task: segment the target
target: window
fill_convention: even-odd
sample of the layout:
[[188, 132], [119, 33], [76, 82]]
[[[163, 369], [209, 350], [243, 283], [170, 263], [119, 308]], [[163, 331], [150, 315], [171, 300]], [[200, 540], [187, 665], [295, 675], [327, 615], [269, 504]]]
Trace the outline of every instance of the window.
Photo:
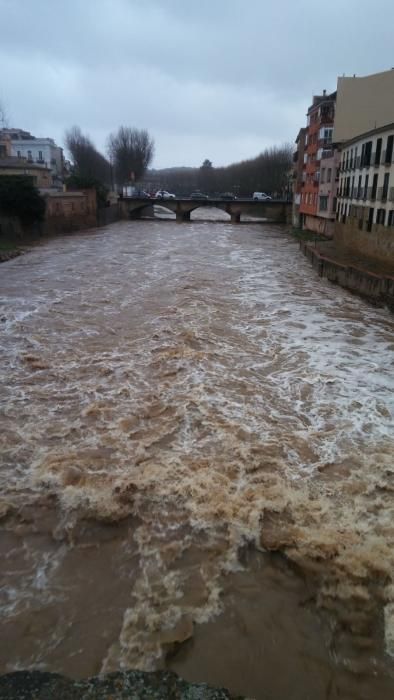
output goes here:
[[352, 199], [355, 195], [355, 176], [352, 177], [351, 191], [350, 195]]
[[385, 216], [386, 212], [384, 208], [383, 210], [382, 208], [377, 210], [376, 223], [382, 225], [386, 224], [385, 223]]
[[385, 161], [383, 161], [387, 164], [390, 164], [392, 160], [393, 152], [393, 148], [394, 136], [390, 135], [387, 139], [387, 143], [385, 157]]
[[366, 199], [367, 199], [368, 191], [368, 185], [369, 177], [367, 174], [365, 177], [364, 189], [363, 198]]
[[327, 170], [327, 183], [330, 183], [332, 178], [332, 170], [333, 169], [329, 168]]
[[19, 158], [23, 157], [21, 156], [21, 152], [19, 149], [17, 152], [17, 157]]
[[43, 161], [43, 155], [41, 149], [38, 154], [38, 161], [41, 161], [39, 162]]
[[333, 128], [331, 127], [322, 127], [319, 132], [319, 139], [324, 141], [325, 144], [331, 144], [332, 140], [332, 136]]
[[365, 144], [362, 145], [361, 156], [360, 167], [362, 168], [364, 167], [365, 149]]
[[373, 178], [372, 191], [371, 195], [371, 199], [374, 200], [376, 199], [377, 188], [378, 178], [378, 174], [374, 174]]
[[361, 197], [362, 187], [362, 176], [360, 175], [358, 179], [358, 185], [357, 198], [359, 198]]
[[388, 217], [387, 226], [389, 226], [394, 227], [394, 210], [392, 210], [388, 213]]
[[28, 150], [27, 155], [28, 153], [28, 161], [32, 161], [32, 154], [31, 150]]
[[365, 145], [364, 160], [364, 164], [366, 167], [370, 166], [371, 162], [372, 146], [372, 141], [368, 141]]
[[369, 233], [372, 229], [373, 220], [374, 210], [373, 208], [369, 208], [369, 213], [367, 223], [367, 230]]
[[327, 169], [323, 168], [321, 170], [320, 182], [323, 184], [325, 183], [325, 176], [326, 170]]
[[390, 177], [390, 173], [386, 173], [384, 176], [384, 181], [382, 193], [382, 201], [386, 201], [388, 196], [389, 182]]
[[328, 196], [320, 196], [319, 200], [319, 209], [322, 211], [327, 211], [328, 207]]
[[379, 165], [380, 164], [382, 145], [382, 138], [378, 138], [377, 141], [375, 155], [375, 165]]

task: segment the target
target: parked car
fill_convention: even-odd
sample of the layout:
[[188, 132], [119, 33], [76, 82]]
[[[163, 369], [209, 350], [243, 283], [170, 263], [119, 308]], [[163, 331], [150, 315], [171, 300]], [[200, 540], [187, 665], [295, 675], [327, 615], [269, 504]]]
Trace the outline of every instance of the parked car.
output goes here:
[[176, 198], [176, 195], [167, 191], [163, 190], [156, 191], [155, 198], [159, 199], [163, 199]]
[[137, 190], [130, 196], [137, 198], [150, 198], [150, 194], [143, 190]]
[[122, 195], [123, 197], [144, 198], [149, 198], [150, 196], [147, 192], [136, 187], [134, 186], [128, 185], [123, 187], [122, 191]]
[[267, 200], [272, 200], [272, 197], [269, 195], [263, 192], [254, 192], [253, 195], [253, 200], [258, 200], [262, 201]]
[[219, 198], [223, 200], [232, 200], [236, 199], [236, 197], [233, 193], [229, 192], [224, 192], [219, 195]]
[[209, 196], [199, 191], [194, 191], [196, 192], [192, 192], [190, 196], [191, 199], [205, 199], [205, 200], [209, 199]]

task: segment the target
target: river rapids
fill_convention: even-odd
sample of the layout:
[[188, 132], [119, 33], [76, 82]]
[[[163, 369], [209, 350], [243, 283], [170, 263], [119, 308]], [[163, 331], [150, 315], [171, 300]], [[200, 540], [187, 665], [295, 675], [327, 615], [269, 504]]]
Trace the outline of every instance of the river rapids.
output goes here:
[[[220, 682], [236, 691], [266, 698], [259, 673], [266, 657], [257, 651], [269, 623], [281, 629], [281, 618], [293, 616], [293, 626], [308, 629], [310, 655], [321, 645], [320, 672], [327, 681], [320, 694], [309, 695], [302, 685], [287, 698], [393, 698], [394, 611], [393, 318], [317, 276], [283, 227], [269, 224], [219, 222], [206, 219], [180, 225], [170, 220], [119, 222], [108, 227], [46, 241], [0, 267], [1, 536], [1, 673], [26, 667], [62, 672], [77, 677], [121, 669], [177, 667], [179, 653], [194, 656], [193, 675], [205, 648], [212, 643], [211, 666], [224, 668]], [[237, 627], [231, 652], [256, 656], [252, 684], [219, 659], [233, 618], [243, 607], [250, 620], [250, 636]], [[365, 679], [356, 693], [349, 678], [341, 696], [335, 670]], [[292, 656], [289, 630], [276, 650], [283, 663]], [[275, 616], [252, 630], [254, 620], [267, 609], [275, 609]], [[299, 593], [299, 600], [288, 610], [285, 600]], [[197, 640], [209, 629], [206, 642]]]

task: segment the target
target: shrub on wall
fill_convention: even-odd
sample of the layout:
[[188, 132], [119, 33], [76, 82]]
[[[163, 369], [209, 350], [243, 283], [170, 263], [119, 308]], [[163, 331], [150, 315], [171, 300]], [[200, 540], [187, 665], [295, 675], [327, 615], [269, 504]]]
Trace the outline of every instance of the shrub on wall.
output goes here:
[[35, 222], [43, 220], [45, 213], [45, 201], [40, 195], [38, 190], [34, 185], [31, 177], [15, 175], [16, 176], [0, 175], [0, 213], [5, 215], [18, 217], [23, 224], [31, 224]]
[[84, 177], [77, 175], [71, 175], [65, 182], [68, 191], [89, 189], [96, 189], [97, 205], [100, 208], [107, 206], [108, 193], [109, 191], [107, 187], [97, 179], [88, 177]]

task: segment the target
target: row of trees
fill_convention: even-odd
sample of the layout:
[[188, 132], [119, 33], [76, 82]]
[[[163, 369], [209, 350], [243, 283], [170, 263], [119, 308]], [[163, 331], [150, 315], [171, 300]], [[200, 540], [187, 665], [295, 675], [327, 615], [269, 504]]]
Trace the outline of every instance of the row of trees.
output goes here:
[[160, 170], [148, 171], [145, 178], [147, 185], [155, 183], [157, 190], [161, 187], [177, 194], [186, 196], [197, 188], [209, 195], [213, 195], [225, 192], [230, 192], [237, 196], [249, 196], [255, 191], [262, 191], [267, 193], [284, 195], [289, 186], [289, 179], [292, 167], [292, 148], [290, 144], [267, 149], [255, 158], [235, 163], [225, 167], [215, 168], [210, 160], [206, 159], [200, 168], [176, 168]]
[[122, 185], [127, 182], [140, 180], [152, 160], [154, 152], [154, 143], [147, 131], [129, 127], [121, 126], [117, 131], [110, 134], [107, 141], [108, 159], [98, 151], [89, 137], [83, 134], [79, 126], [74, 126], [65, 133], [65, 142], [73, 162], [73, 175], [80, 180], [91, 182], [95, 180], [103, 185], [113, 188], [115, 180], [118, 185]]
[[[206, 159], [200, 168], [176, 168], [148, 172], [144, 180], [146, 187], [151, 180], [156, 189], [163, 187], [184, 196], [197, 188], [211, 195], [221, 192], [231, 192], [238, 196], [248, 196], [255, 191], [263, 191], [269, 193], [284, 193], [288, 185], [292, 162], [292, 149], [290, 144], [266, 149], [256, 157], [223, 167], [215, 168], [210, 160]], [[123, 126], [109, 135], [107, 142], [108, 159], [96, 149], [90, 138], [82, 133], [80, 127], [75, 126], [66, 132], [65, 142], [72, 158], [74, 177], [81, 181], [97, 182], [109, 188], [113, 188], [115, 182], [120, 186], [128, 182], [139, 182], [145, 174], [154, 155], [154, 143], [147, 131]]]
[[200, 188], [208, 193], [228, 191], [239, 196], [248, 196], [255, 191], [260, 191], [268, 193], [283, 193], [287, 189], [292, 163], [292, 149], [290, 145], [268, 148], [254, 158], [235, 163], [225, 167], [215, 168], [209, 160], [205, 160], [200, 169], [198, 179]]

